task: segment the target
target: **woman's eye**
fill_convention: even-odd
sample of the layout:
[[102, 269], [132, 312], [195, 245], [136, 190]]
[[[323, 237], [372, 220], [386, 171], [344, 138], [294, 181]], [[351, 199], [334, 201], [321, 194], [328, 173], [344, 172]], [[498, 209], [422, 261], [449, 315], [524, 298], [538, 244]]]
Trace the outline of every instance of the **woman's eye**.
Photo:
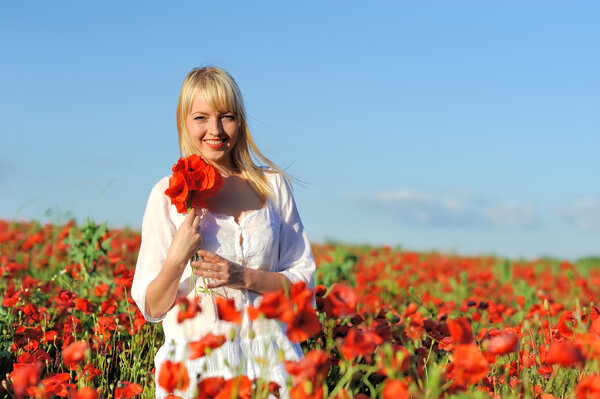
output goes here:
[[223, 115], [222, 118], [230, 120], [235, 120], [235, 119], [234, 115], [230, 114], [225, 114], [227, 115]]
[[196, 120], [203, 120], [206, 119], [202, 116], [197, 116], [193, 119]]

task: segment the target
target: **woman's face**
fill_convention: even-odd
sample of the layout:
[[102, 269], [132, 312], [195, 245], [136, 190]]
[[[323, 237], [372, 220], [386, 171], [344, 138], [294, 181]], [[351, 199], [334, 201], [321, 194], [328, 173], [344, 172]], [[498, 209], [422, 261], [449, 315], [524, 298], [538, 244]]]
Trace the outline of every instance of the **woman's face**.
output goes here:
[[205, 100], [202, 92], [198, 92], [195, 97], [192, 104], [191, 111], [187, 118], [186, 123], [187, 129], [192, 143], [200, 152], [204, 159], [212, 162], [221, 167], [232, 170], [234, 166], [231, 152], [236, 142], [240, 128], [239, 123], [235, 115], [231, 112], [222, 110], [218, 111], [212, 108]]

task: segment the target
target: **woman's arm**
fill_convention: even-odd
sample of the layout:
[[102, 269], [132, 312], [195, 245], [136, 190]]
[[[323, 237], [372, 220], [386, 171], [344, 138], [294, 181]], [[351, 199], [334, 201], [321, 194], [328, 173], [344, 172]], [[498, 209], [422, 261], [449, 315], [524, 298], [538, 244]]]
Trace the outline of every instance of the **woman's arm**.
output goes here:
[[257, 292], [262, 294], [268, 292], [275, 291], [282, 288], [287, 291], [292, 284], [288, 277], [281, 273], [245, 268], [244, 278], [245, 288], [251, 291]]
[[211, 252], [201, 250], [197, 253], [203, 257], [204, 261], [195, 261], [191, 263], [195, 275], [201, 277], [212, 279], [212, 283], [207, 285], [207, 288], [215, 288], [225, 286], [233, 288], [250, 290], [261, 294], [277, 290], [281, 288], [291, 286], [291, 281], [284, 274], [260, 270], [257, 270], [239, 265]]
[[199, 218], [193, 208], [186, 216], [183, 222], [177, 231], [170, 245], [164, 265], [157, 276], [149, 283], [146, 293], [145, 301], [146, 311], [152, 318], [156, 318], [170, 310], [175, 302], [179, 283], [188, 261], [201, 244], [201, 236], [198, 231]]
[[303, 280], [309, 288], [314, 290], [314, 275], [316, 270], [316, 266], [307, 234], [299, 215], [290, 187], [284, 178], [278, 175], [276, 180], [275, 191], [277, 194], [277, 204], [279, 208], [281, 221], [280, 221], [278, 262], [275, 270], [279, 273], [287, 277], [291, 283], [296, 283]]

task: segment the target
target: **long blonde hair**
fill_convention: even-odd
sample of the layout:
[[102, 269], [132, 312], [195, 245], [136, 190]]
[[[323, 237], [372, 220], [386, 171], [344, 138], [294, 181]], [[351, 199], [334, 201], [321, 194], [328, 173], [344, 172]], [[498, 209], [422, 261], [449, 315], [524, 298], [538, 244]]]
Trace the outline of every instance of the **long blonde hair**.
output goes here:
[[[232, 150], [232, 158], [234, 165], [247, 180], [263, 202], [272, 194], [264, 173], [280, 173], [291, 186], [290, 176], [262, 154], [255, 144], [248, 127], [242, 96], [238, 86], [234, 79], [225, 71], [216, 67], [193, 68], [185, 78], [180, 93], [177, 108], [177, 125], [181, 156], [186, 157], [193, 154], [201, 155], [198, 150], [193, 144], [190, 138], [186, 123], [187, 118], [191, 111], [193, 100], [198, 92], [202, 91], [207, 103], [215, 110], [225, 110], [234, 114], [240, 126], [239, 135]], [[253, 156], [259, 159], [271, 168], [271, 170], [262, 169], [253, 161]]]

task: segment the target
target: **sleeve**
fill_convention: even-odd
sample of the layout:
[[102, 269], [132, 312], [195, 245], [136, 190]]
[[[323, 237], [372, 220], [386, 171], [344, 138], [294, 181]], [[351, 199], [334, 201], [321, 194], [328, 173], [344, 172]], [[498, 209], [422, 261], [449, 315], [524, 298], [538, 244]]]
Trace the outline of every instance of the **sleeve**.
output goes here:
[[176, 228], [169, 216], [169, 202], [164, 192], [165, 188], [164, 179], [155, 185], [150, 194], [143, 218], [141, 236], [141, 243], [136, 265], [131, 294], [133, 298], [146, 320], [152, 322], [158, 322], [166, 317], [166, 313], [156, 318], [151, 317], [145, 308], [146, 292], [149, 285], [156, 277], [164, 265], [170, 244], [176, 232]]
[[279, 197], [280, 221], [279, 253], [278, 266], [277, 271], [289, 278], [292, 283], [303, 281], [314, 291], [314, 275], [316, 266], [308, 237], [300, 218], [290, 187], [281, 175], [277, 175], [278, 187], [277, 193]]

